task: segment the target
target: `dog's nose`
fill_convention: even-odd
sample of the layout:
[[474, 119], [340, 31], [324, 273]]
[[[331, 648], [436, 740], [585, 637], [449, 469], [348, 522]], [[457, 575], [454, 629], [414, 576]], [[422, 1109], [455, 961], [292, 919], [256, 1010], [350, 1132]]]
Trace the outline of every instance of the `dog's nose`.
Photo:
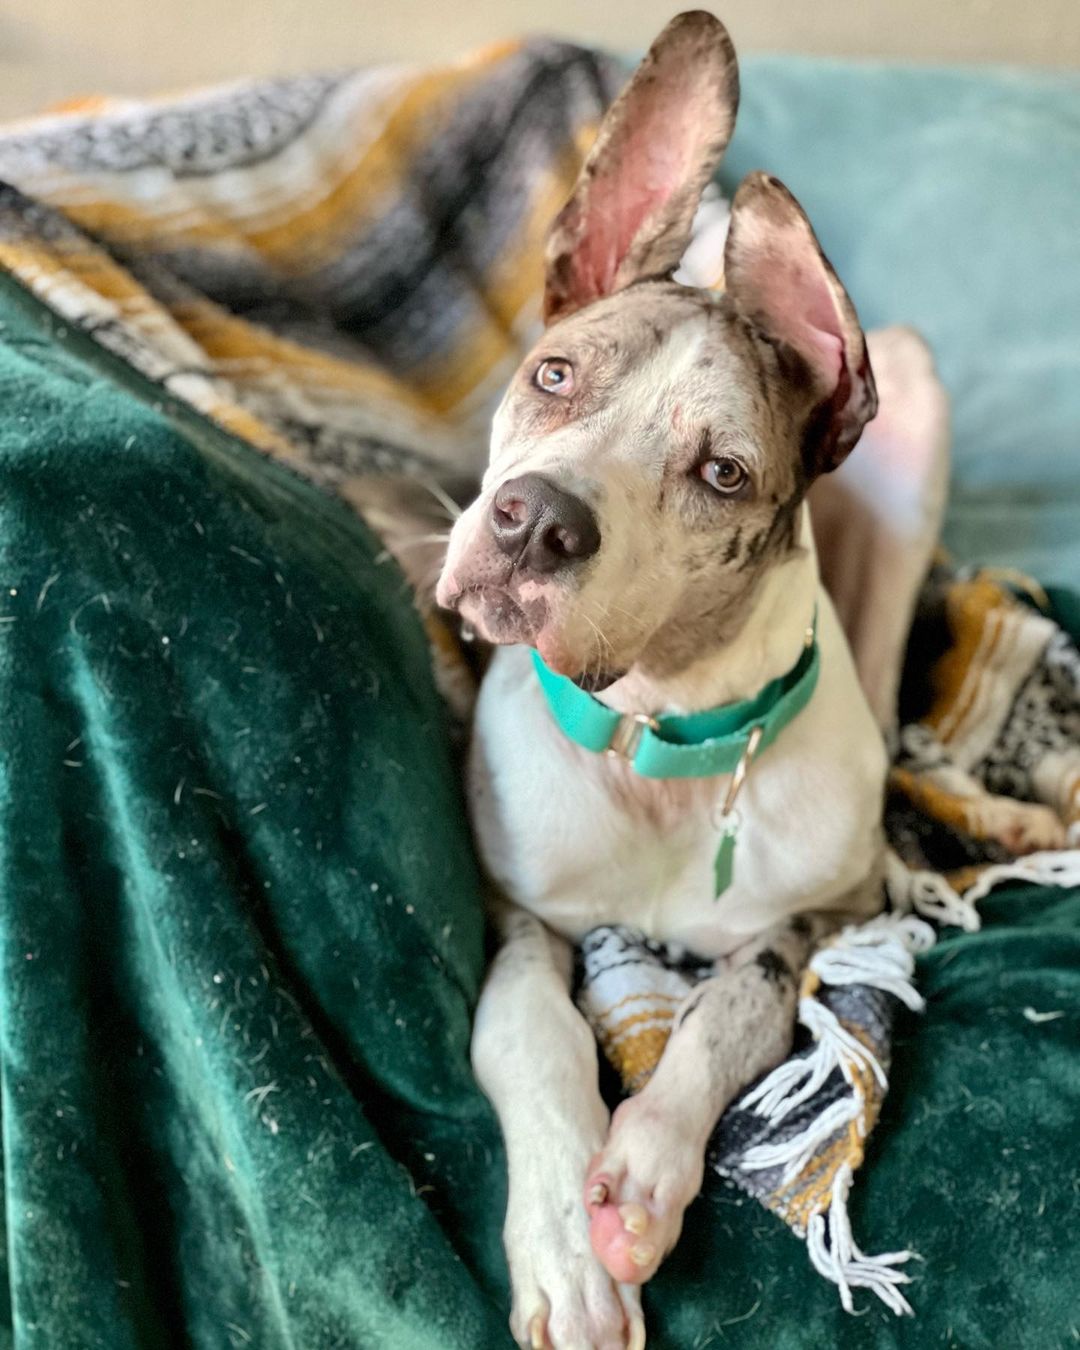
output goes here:
[[549, 574], [572, 562], [586, 559], [596, 553], [600, 544], [600, 531], [595, 515], [586, 502], [560, 488], [540, 474], [526, 474], [503, 483], [496, 492], [491, 509], [491, 528], [498, 547], [532, 571]]

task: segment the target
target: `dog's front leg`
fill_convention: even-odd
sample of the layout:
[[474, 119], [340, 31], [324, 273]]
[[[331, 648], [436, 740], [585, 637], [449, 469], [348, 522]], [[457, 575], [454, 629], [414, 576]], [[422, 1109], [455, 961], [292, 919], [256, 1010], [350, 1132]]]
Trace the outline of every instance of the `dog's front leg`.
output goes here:
[[586, 1168], [605, 1138], [609, 1114], [599, 1094], [595, 1037], [570, 999], [572, 956], [569, 946], [525, 911], [500, 903], [494, 916], [502, 944], [490, 969], [476, 1015], [472, 1044], [473, 1067], [500, 1120], [508, 1157], [509, 1189], [504, 1238], [513, 1291], [511, 1330], [520, 1344], [539, 1350], [641, 1350], [646, 1340], [637, 1288], [615, 1282], [593, 1254], [581, 1195]]
[[791, 1048], [799, 977], [815, 938], [827, 925], [806, 919], [794, 920], [766, 934], [717, 964], [716, 974], [694, 987], [675, 1014], [673, 1029], [656, 1070], [644, 1088], [616, 1109], [607, 1141], [589, 1169], [585, 1197], [591, 1220], [591, 1241], [597, 1255], [615, 1280], [643, 1282], [651, 1277], [680, 1234], [685, 1210], [701, 1189], [706, 1145], [720, 1115], [743, 1087], [784, 1058]]

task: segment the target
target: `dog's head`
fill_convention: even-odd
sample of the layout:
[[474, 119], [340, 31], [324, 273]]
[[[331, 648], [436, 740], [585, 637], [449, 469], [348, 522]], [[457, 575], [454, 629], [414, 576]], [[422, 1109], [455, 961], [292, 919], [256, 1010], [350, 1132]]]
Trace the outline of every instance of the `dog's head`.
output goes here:
[[733, 130], [738, 97], [737, 63], [727, 32], [712, 15], [693, 11], [671, 21], [607, 116], [570, 199], [555, 221], [547, 245], [544, 336], [523, 361], [495, 417], [490, 464], [480, 495], [455, 525], [437, 594], [493, 642], [534, 644], [550, 667], [599, 688], [636, 665], [659, 672], [675, 670], [736, 632], [764, 575], [796, 549], [797, 509], [812, 479], [842, 462], [876, 408], [874, 386], [859, 320], [798, 203], [776, 179], [756, 172], [735, 193], [725, 253], [725, 292], [682, 287], [671, 280], [689, 239], [695, 210]]

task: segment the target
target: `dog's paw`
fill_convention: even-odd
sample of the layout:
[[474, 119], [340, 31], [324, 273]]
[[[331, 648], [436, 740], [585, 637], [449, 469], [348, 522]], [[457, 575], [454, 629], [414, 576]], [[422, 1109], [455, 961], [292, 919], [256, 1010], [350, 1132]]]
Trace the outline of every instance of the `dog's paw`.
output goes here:
[[1023, 856], [1033, 852], [1062, 849], [1067, 844], [1067, 832], [1064, 823], [1049, 807], [1034, 803], [1024, 803], [1004, 798], [987, 796], [975, 799], [969, 810], [972, 832], [979, 838], [990, 838], [999, 842], [1014, 855]]
[[686, 1208], [700, 1190], [704, 1171], [703, 1145], [689, 1134], [674, 1114], [669, 1114], [640, 1096], [624, 1102], [613, 1115], [608, 1141], [589, 1167], [585, 1188], [585, 1204], [590, 1220], [590, 1241], [597, 1258], [616, 1281], [638, 1285], [650, 1279], [679, 1237]]
[[532, 1261], [527, 1273], [521, 1274], [512, 1266], [513, 1304], [510, 1325], [512, 1333], [522, 1350], [644, 1350], [646, 1342], [644, 1322], [636, 1285], [617, 1285], [590, 1253], [585, 1263], [571, 1270], [556, 1252], [550, 1254], [550, 1261]]
[[553, 1205], [550, 1199], [537, 1203], [531, 1215], [518, 1212], [508, 1222], [504, 1235], [513, 1293], [510, 1329], [518, 1344], [528, 1350], [645, 1350], [646, 1336], [637, 1284], [618, 1284], [599, 1263], [590, 1247], [585, 1223], [576, 1199]]

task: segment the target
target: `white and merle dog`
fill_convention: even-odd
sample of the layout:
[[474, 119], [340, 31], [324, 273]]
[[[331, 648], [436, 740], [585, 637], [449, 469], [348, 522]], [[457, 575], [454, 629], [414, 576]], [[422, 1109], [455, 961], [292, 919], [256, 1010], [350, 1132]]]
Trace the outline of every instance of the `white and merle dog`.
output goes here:
[[[857, 314], [795, 199], [774, 177], [752, 173], [733, 197], [722, 293], [673, 282], [702, 192], [727, 145], [737, 109], [738, 69], [728, 34], [713, 16], [694, 11], [669, 23], [613, 108], [548, 241], [544, 335], [523, 362], [495, 418], [490, 464], [479, 497], [454, 526], [437, 596], [498, 647], [480, 690], [471, 756], [470, 798], [479, 849], [500, 896], [493, 915], [501, 941], [475, 1019], [473, 1064], [503, 1126], [510, 1170], [505, 1239], [513, 1286], [512, 1332], [523, 1345], [561, 1350], [645, 1345], [639, 1292], [679, 1237], [685, 1209], [701, 1188], [706, 1143], [721, 1112], [747, 1083], [789, 1052], [799, 972], [821, 932], [880, 907], [885, 749], [820, 574], [804, 496], [815, 479], [839, 466], [876, 410], [875, 386]], [[594, 753], [569, 740], [553, 719], [529, 651], [618, 712], [647, 718], [713, 708], [750, 698], [795, 666], [816, 623], [821, 673], [808, 703], [750, 768], [741, 790], [738, 859], [731, 884], [716, 897], [712, 874], [731, 775], [668, 779], [640, 777], [625, 758]], [[572, 948], [594, 925], [622, 922], [715, 962], [679, 1013], [655, 1074], [610, 1117], [599, 1091], [595, 1039], [570, 998]]]

